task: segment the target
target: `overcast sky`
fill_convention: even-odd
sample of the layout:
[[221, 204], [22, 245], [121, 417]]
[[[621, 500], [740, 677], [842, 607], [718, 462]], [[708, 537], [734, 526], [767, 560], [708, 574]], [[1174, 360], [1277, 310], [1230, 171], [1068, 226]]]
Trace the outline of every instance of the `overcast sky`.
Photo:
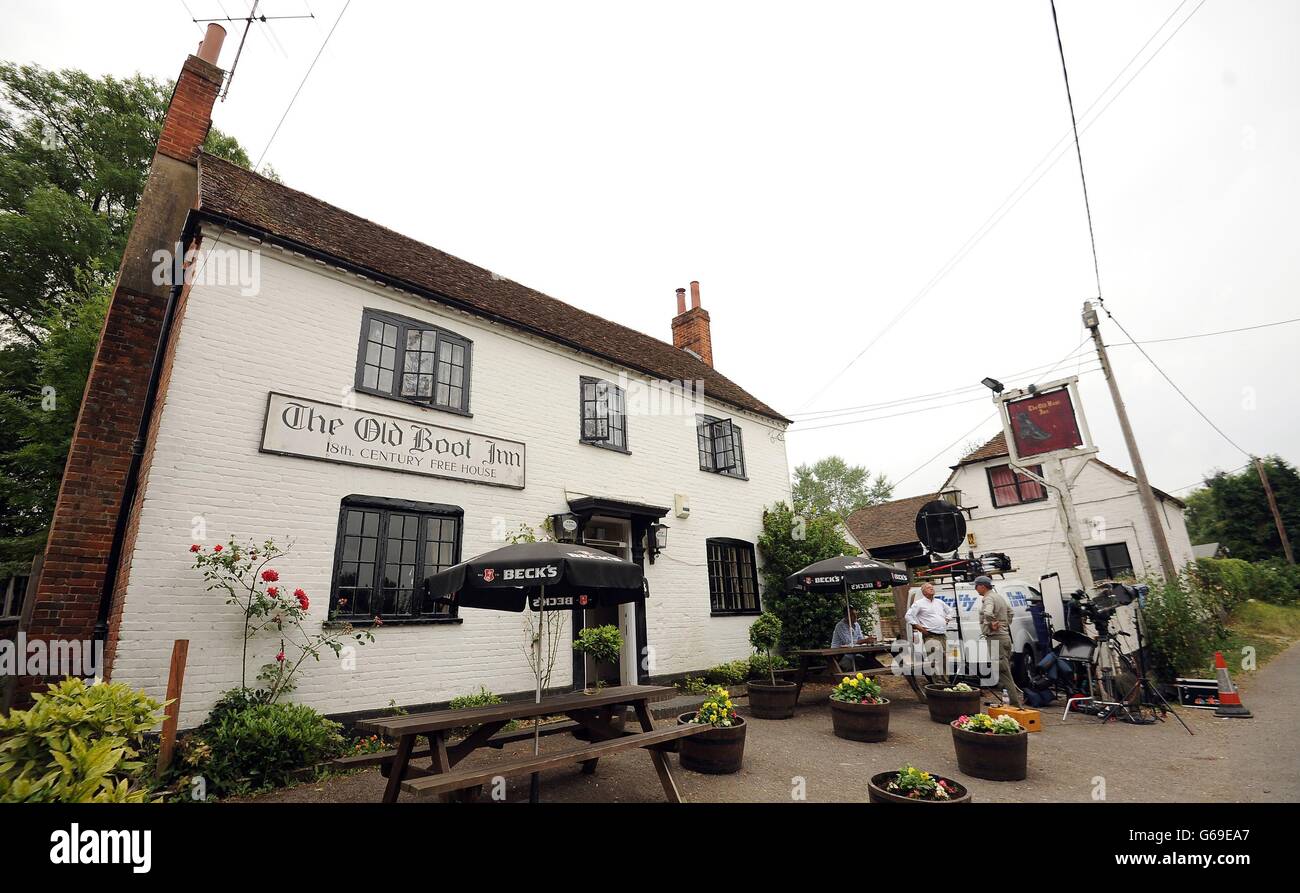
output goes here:
[[[700, 279], [719, 370], [785, 413], [827, 412], [938, 393], [935, 399], [799, 422], [787, 436], [791, 465], [835, 452], [899, 480], [898, 496], [936, 489], [963, 446], [997, 431], [987, 393], [967, 389], [988, 374], [1023, 387], [1082, 342], [1081, 303], [1096, 294], [1078, 167], [1066, 135], [1069, 116], [1048, 0], [921, 2], [402, 3], [355, 0], [265, 156], [287, 184], [611, 319], [669, 340], [675, 288]], [[1300, 235], [1299, 5], [1291, 0], [1058, 0], [1062, 34], [1078, 114], [1106, 306], [1140, 342], [1296, 318]], [[124, 3], [1, 0], [0, 58], [107, 74], [173, 78], [201, 35], [192, 18], [243, 13], [250, 0], [164, 0]], [[1300, 460], [1294, 325], [1147, 346], [1148, 352], [1203, 411], [1245, 450]], [[266, 15], [316, 15], [253, 27], [215, 124], [260, 156], [344, 0], [264, 0]], [[1247, 461], [1189, 408], [1131, 345], [1112, 353], [1153, 484], [1170, 490]], [[1130, 469], [1103, 377], [1084, 371], [1081, 395], [1102, 458]], [[220, 63], [229, 69], [243, 26], [232, 26]], [[1064, 363], [1057, 373], [1095, 368], [1085, 357]], [[1053, 167], [1036, 166], [1056, 144], [1062, 157]], [[1107, 342], [1128, 340], [1107, 320]], [[844, 371], [895, 317], [898, 322]], [[987, 231], [955, 266], [947, 262]]]

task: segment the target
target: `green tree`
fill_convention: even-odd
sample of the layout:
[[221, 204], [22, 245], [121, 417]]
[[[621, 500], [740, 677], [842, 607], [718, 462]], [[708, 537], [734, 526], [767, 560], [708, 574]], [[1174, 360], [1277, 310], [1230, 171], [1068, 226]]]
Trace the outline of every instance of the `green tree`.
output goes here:
[[[171, 84], [136, 75], [128, 78], [94, 77], [77, 70], [54, 71], [0, 61], [0, 430], [6, 435], [0, 443], [0, 576], [26, 565], [42, 547], [112, 284], [131, 228], [172, 91]], [[250, 160], [236, 140], [213, 129], [204, 148], [246, 168]]]
[[[810, 564], [828, 558], [857, 553], [842, 536], [839, 522], [831, 516], [805, 516], [794, 512], [788, 504], [780, 502], [764, 511], [762, 534], [757, 543], [763, 558], [762, 578], [764, 608], [776, 615], [781, 624], [781, 650], [787, 653], [793, 649], [827, 646], [835, 625], [844, 615], [844, 599], [841, 593], [785, 593], [784, 579]], [[852, 602], [864, 615], [869, 608], [869, 596], [859, 593], [851, 597]]]
[[[1218, 472], [1206, 479], [1204, 487], [1193, 492], [1187, 499], [1186, 523], [1193, 543], [1218, 542], [1227, 548], [1231, 557], [1252, 561], [1283, 557], [1281, 542], [1262, 484], [1256, 469], [1252, 466], [1234, 474]], [[1289, 538], [1294, 546], [1300, 543], [1300, 474], [1294, 466], [1277, 456], [1269, 456], [1263, 460]]]
[[843, 520], [859, 508], [888, 501], [892, 497], [893, 486], [882, 473], [873, 477], [865, 467], [848, 464], [842, 457], [832, 455], [819, 460], [811, 465], [801, 464], [794, 470], [792, 500], [796, 511], [808, 516], [833, 516]]

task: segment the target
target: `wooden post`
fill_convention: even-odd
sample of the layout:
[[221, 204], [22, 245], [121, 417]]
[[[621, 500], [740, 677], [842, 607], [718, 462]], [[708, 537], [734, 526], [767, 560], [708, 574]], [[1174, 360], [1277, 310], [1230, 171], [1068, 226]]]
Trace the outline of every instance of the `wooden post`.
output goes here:
[[1265, 467], [1263, 460], [1257, 457], [1252, 457], [1259, 477], [1261, 481], [1280, 539], [1286, 561], [1292, 565], [1296, 563], [1289, 538], [1275, 498]]
[[166, 698], [169, 702], [165, 708], [165, 717], [162, 730], [157, 769], [160, 775], [167, 770], [172, 759], [176, 738], [185, 669], [188, 651], [188, 640], [179, 639], [174, 641], [170, 664]]

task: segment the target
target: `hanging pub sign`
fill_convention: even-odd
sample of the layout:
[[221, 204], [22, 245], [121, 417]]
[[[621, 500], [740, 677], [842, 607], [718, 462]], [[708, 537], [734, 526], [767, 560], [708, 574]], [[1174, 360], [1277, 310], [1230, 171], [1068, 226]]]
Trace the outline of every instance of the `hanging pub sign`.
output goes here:
[[369, 411], [271, 392], [269, 396], [260, 451], [271, 453], [520, 489], [525, 487], [525, 443]]
[[1005, 400], [1006, 417], [1017, 457], [1024, 458], [1083, 446], [1084, 442], [1076, 415], [1070, 387], [1054, 389]]

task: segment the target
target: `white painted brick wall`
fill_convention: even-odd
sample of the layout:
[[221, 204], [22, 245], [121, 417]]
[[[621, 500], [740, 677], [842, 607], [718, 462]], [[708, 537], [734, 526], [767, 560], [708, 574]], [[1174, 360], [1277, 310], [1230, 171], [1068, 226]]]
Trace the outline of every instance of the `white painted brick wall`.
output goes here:
[[[232, 536], [294, 542], [293, 554], [278, 564], [283, 582], [311, 594], [312, 631], [326, 617], [340, 501], [349, 493], [455, 504], [464, 508], [463, 556], [469, 557], [500, 545], [492, 539], [494, 519], [538, 526], [547, 515], [567, 509], [566, 493], [605, 496], [671, 507], [675, 492], [689, 495], [693, 513], [686, 521], [668, 514], [669, 548], [647, 571], [651, 589], [646, 618], [658, 674], [696, 670], [748, 654], [747, 629], [752, 617], [711, 618], [704, 541], [714, 535], [757, 541], [763, 506], [790, 496], [786, 450], [773, 422], [716, 404], [706, 411], [735, 419], [744, 432], [748, 482], [699, 471], [693, 418], [635, 416], [629, 419], [629, 456], [579, 443], [579, 375], [618, 376], [617, 368], [515, 331], [404, 295], [271, 248], [263, 250], [259, 295], [243, 297], [238, 286], [195, 285], [189, 297], [162, 416], [131, 569], [113, 678], [163, 697], [172, 639], [190, 638], [181, 724], [196, 725], [221, 692], [239, 684], [240, 611], [204, 589], [188, 551], [195, 517], [205, 519], [208, 546]], [[360, 393], [358, 407], [524, 441], [527, 445], [527, 489], [514, 490], [258, 452], [268, 391], [273, 390], [339, 404], [352, 388], [362, 313], [368, 306], [438, 323], [473, 340], [472, 420]], [[499, 693], [532, 689], [520, 615], [465, 608], [463, 624], [377, 628], [376, 642], [358, 649], [356, 670], [344, 672], [332, 655], [305, 668], [295, 698], [330, 713], [443, 700], [485, 685]], [[264, 637], [248, 661], [250, 676], [278, 650], [278, 642]], [[558, 661], [555, 685], [570, 682], [571, 660], [566, 641]]]
[[[1065, 593], [1081, 587], [1067, 548], [1054, 497], [1049, 489], [1049, 500], [1022, 505], [994, 509], [986, 469], [1007, 463], [1005, 458], [962, 467], [955, 472], [949, 486], [960, 488], [964, 505], [975, 505], [968, 528], [977, 538], [976, 552], [999, 551], [1008, 553], [1021, 577], [1035, 586], [1041, 574], [1059, 572]], [[1145, 519], [1135, 483], [1090, 460], [1074, 482], [1072, 492], [1085, 546], [1126, 542], [1137, 576], [1161, 572], [1153, 536]], [[1192, 551], [1181, 508], [1157, 497], [1173, 559], [1179, 568], [1192, 560]], [[1067, 462], [1067, 472], [1074, 470]]]

